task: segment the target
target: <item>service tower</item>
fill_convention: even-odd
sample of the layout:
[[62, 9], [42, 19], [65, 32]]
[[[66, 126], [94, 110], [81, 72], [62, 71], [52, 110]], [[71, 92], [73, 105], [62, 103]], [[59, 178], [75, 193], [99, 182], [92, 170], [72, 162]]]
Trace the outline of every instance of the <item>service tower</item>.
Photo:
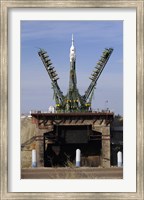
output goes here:
[[68, 93], [64, 96], [63, 93], [60, 88], [57, 81], [59, 79], [57, 74], [56, 71], [52, 65], [51, 61], [48, 56], [46, 51], [42, 49], [39, 50], [38, 54], [40, 57], [47, 71], [52, 83], [52, 87], [54, 92], [54, 96], [56, 104], [56, 111], [59, 112], [87, 112], [91, 110], [91, 105], [92, 99], [97, 81], [101, 74], [105, 66], [111, 55], [113, 50], [112, 48], [106, 49], [104, 50], [100, 59], [96, 64], [95, 68], [93, 72], [90, 77], [91, 81], [89, 85], [87, 90], [85, 91], [84, 95], [80, 95], [80, 94], [77, 87], [76, 68], [76, 50], [74, 46], [74, 38], [72, 34], [72, 43], [70, 49], [70, 75]]

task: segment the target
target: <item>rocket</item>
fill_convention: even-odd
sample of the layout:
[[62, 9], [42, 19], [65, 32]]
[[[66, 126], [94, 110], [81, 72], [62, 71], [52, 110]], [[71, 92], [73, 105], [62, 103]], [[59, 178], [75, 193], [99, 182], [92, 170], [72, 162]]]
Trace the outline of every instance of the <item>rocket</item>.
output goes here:
[[53, 67], [51, 61], [48, 56], [46, 51], [42, 49], [39, 50], [38, 54], [40, 57], [45, 67], [52, 82], [52, 87], [54, 91], [54, 96], [56, 103], [56, 110], [59, 112], [72, 112], [85, 111], [89, 111], [91, 107], [91, 103], [97, 81], [101, 74], [113, 51], [113, 49], [112, 48], [106, 49], [104, 50], [100, 59], [97, 63], [91, 77], [90, 76], [91, 81], [87, 89], [84, 94], [85, 95], [80, 95], [80, 94], [77, 87], [76, 66], [76, 50], [74, 46], [74, 38], [72, 33], [72, 42], [71, 44], [69, 58], [70, 56], [70, 69], [69, 82], [69, 86], [67, 94], [64, 96], [62, 91], [61, 91], [57, 81], [59, 79], [56, 72]]
[[69, 87], [69, 91], [74, 91], [72, 90], [76, 89], [77, 80], [76, 79], [76, 50], [74, 46], [74, 42], [73, 33], [72, 36], [72, 43], [70, 49], [70, 72]]
[[69, 87], [67, 97], [67, 109], [71, 111], [77, 109], [78, 109], [79, 95], [79, 93], [77, 87], [76, 69], [76, 50], [74, 46], [74, 38], [72, 33], [72, 43], [70, 49], [70, 70], [69, 83]]

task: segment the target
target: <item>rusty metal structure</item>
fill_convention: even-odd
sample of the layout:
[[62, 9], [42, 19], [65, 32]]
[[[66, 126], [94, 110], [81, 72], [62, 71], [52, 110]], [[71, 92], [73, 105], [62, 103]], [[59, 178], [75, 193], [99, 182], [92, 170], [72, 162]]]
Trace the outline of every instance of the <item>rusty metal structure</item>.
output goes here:
[[52, 86], [54, 92], [54, 96], [56, 104], [56, 109], [54, 113], [40, 113], [42, 112], [31, 113], [32, 117], [32, 122], [36, 124], [39, 130], [39, 134], [37, 136], [36, 144], [38, 152], [38, 166], [52, 167], [53, 166], [71, 166], [75, 161], [75, 151], [77, 148], [81, 149], [82, 161], [82, 166], [90, 166], [94, 167], [97, 166], [110, 167], [110, 126], [112, 121], [115, 114], [109, 111], [97, 112], [92, 112], [91, 107], [92, 98], [98, 80], [112, 53], [114, 49], [110, 48], [104, 50], [100, 59], [97, 63], [91, 76], [91, 81], [84, 95], [80, 95], [77, 87], [76, 68], [76, 51], [74, 45], [74, 40], [72, 35], [72, 44], [70, 50], [70, 75], [68, 92], [65, 96], [58, 85], [58, 80], [59, 78], [56, 72], [46, 51], [42, 49], [39, 50], [38, 53], [46, 69], [51, 80]]

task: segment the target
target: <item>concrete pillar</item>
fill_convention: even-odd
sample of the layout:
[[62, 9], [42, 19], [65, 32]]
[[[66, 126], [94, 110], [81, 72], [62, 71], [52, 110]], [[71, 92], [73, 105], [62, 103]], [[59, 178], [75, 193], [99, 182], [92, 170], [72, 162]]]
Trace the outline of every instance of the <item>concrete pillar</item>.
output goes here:
[[44, 158], [43, 154], [44, 156], [43, 147], [43, 141], [36, 141], [36, 145], [37, 157], [37, 167], [43, 167], [44, 165], [44, 161], [43, 156]]
[[117, 156], [117, 165], [118, 167], [122, 167], [122, 152], [120, 151], [118, 151]]
[[76, 152], [76, 167], [80, 167], [81, 157], [81, 153], [80, 149], [77, 149]]
[[37, 167], [44, 167], [44, 142], [43, 138], [44, 132], [47, 132], [44, 130], [39, 130], [39, 132], [37, 136], [38, 136], [37, 139], [36, 144], [37, 158]]
[[110, 167], [110, 127], [108, 126], [104, 126], [106, 127], [102, 127], [102, 160], [101, 158], [102, 162], [102, 167], [106, 168]]
[[32, 168], [38, 167], [37, 166], [37, 154], [36, 149], [32, 149]]

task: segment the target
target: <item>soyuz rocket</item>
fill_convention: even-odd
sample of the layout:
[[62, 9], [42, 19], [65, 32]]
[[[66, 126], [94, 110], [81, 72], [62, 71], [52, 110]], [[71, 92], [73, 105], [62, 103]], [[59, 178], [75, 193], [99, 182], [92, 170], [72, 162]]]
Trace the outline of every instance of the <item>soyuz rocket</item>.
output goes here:
[[75, 70], [76, 62], [76, 51], [74, 46], [74, 42], [73, 33], [72, 35], [72, 44], [70, 50], [70, 77], [69, 81], [70, 79], [69, 84], [69, 90], [74, 90], [76, 86], [76, 81], [77, 83], [76, 78], [76, 68]]
[[59, 112], [77, 112], [90, 111], [91, 109], [91, 103], [95, 88], [97, 81], [99, 78], [112, 53], [114, 49], [110, 48], [108, 49], [106, 48], [103, 52], [99, 61], [97, 62], [95, 67], [91, 75], [90, 79], [91, 81], [87, 89], [84, 94], [85, 95], [80, 95], [80, 94], [77, 87], [76, 68], [76, 50], [74, 46], [74, 38], [72, 33], [72, 43], [70, 49], [70, 69], [69, 86], [68, 91], [66, 95], [63, 95], [63, 93], [60, 88], [57, 82], [59, 78], [57, 73], [56, 72], [56, 71], [52, 65], [51, 59], [49, 57], [47, 53], [44, 49], [40, 49], [38, 53], [46, 69], [51, 80], [52, 86], [54, 93], [54, 97], [56, 104], [56, 111]]
[[76, 50], [74, 46], [74, 38], [72, 33], [72, 43], [70, 49], [70, 71], [69, 84], [69, 88], [67, 96], [68, 108], [69, 109], [73, 109], [78, 107], [79, 99], [79, 93], [77, 87], [76, 69]]

